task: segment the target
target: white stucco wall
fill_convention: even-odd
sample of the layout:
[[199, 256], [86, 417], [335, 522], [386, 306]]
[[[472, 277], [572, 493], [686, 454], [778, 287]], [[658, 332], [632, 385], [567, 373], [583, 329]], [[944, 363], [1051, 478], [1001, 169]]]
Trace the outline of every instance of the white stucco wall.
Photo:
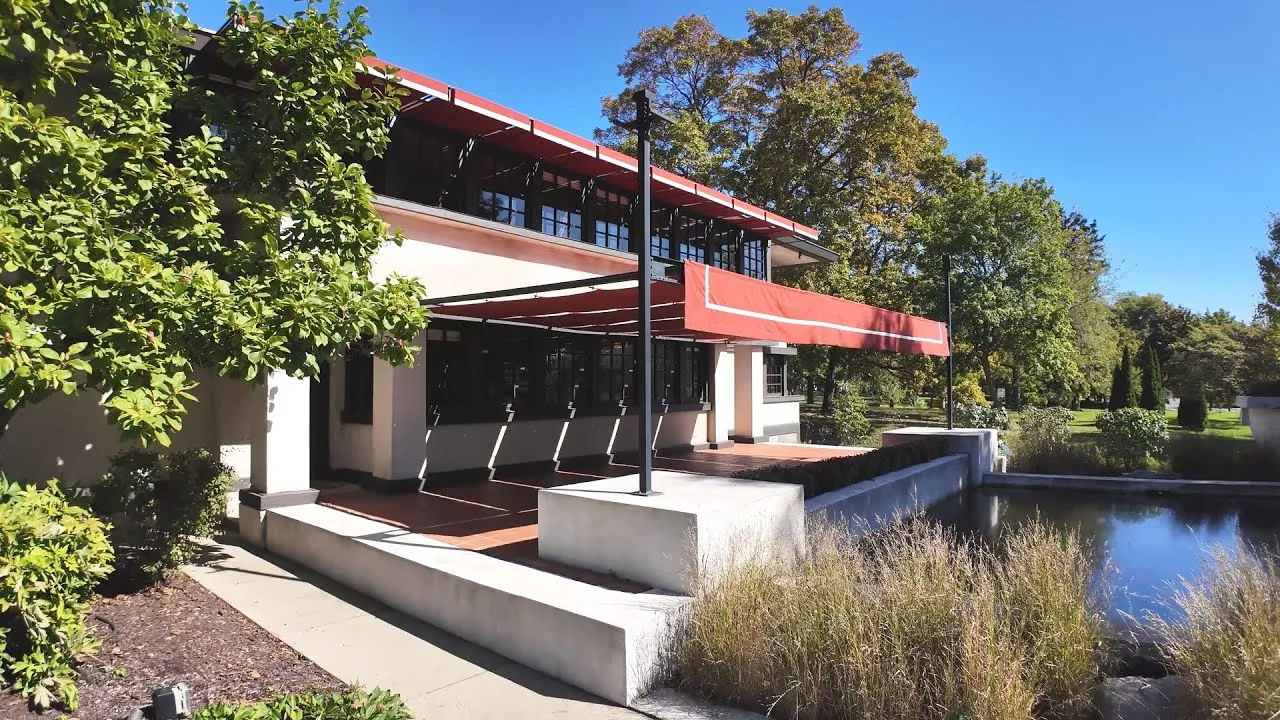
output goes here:
[[330, 375], [329, 435], [330, 443], [330, 466], [337, 470], [353, 470], [363, 472], [373, 472], [373, 450], [372, 437], [373, 429], [371, 424], [343, 423], [342, 416], [345, 387], [345, 362], [341, 357], [331, 361]]
[[[81, 485], [94, 484], [107, 469], [109, 458], [127, 445], [121, 441], [118, 428], [108, 423], [98, 393], [87, 392], [76, 396], [55, 395], [16, 414], [0, 441], [0, 470], [12, 479], [40, 481], [58, 477], [68, 484]], [[211, 371], [198, 371], [194, 376], [200, 383], [193, 393], [197, 399], [186, 403], [188, 411], [181, 431], [172, 434], [172, 450], [202, 447], [214, 449], [224, 446], [223, 458], [243, 479], [249, 475], [249, 422], [255, 388], [247, 384], [220, 378]]]
[[769, 437], [798, 433], [798, 425], [800, 418], [800, 402], [762, 402], [759, 407], [760, 421], [762, 428], [762, 435]]

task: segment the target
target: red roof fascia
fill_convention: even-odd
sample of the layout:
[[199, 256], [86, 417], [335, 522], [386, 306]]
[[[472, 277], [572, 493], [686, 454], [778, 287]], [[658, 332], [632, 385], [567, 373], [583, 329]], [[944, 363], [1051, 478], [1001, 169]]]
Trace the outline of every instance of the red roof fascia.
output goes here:
[[[785, 342], [794, 345], [830, 345], [859, 349], [942, 356], [949, 354], [945, 323], [803, 290], [782, 286], [689, 261], [684, 262], [684, 283], [652, 282], [653, 334], [671, 337]], [[433, 307], [438, 314], [515, 322], [550, 328], [625, 334], [635, 333], [638, 296], [634, 287], [583, 290]]]
[[[508, 128], [524, 132], [601, 163], [611, 165], [613, 170], [601, 169], [594, 174], [604, 176], [620, 171], [637, 173], [637, 161], [633, 158], [468, 92], [408, 70], [398, 69], [397, 78], [407, 87], [444, 100], [453, 106], [503, 124]], [[654, 166], [655, 196], [681, 206], [720, 206], [708, 213], [772, 237], [798, 234], [817, 241], [819, 235], [815, 229], [798, 224], [716, 190]], [[394, 66], [370, 55], [363, 62], [373, 72], [384, 74]], [[746, 218], [765, 221], [761, 223], [745, 223]], [[513, 140], [512, 145], [524, 145]]]

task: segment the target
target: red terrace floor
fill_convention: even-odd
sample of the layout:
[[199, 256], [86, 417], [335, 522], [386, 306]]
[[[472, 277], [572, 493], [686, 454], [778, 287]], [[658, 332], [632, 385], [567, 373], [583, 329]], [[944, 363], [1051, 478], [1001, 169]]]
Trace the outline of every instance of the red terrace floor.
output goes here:
[[[649, 588], [622, 580], [540, 560], [537, 555], [537, 495], [538, 489], [636, 473], [635, 464], [573, 459], [562, 461], [559, 470], [540, 474], [511, 474], [498, 471], [493, 480], [460, 483], [407, 494], [383, 495], [349, 485], [322, 489], [319, 500], [322, 505], [391, 524], [458, 547], [473, 550], [573, 578], [627, 592], [641, 592]], [[658, 454], [653, 465], [657, 469], [727, 476], [740, 470], [786, 462], [807, 462], [859, 453], [853, 449], [841, 450], [794, 444], [738, 445], [731, 449]]]

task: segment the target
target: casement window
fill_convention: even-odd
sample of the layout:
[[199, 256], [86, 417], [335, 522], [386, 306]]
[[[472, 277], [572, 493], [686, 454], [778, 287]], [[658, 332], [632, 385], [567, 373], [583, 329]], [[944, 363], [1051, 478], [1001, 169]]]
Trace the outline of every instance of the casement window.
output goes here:
[[765, 395], [771, 397], [779, 397], [788, 395], [787, 378], [787, 355], [773, 354], [766, 354], [764, 358], [765, 368], [764, 380], [765, 384]]
[[720, 221], [711, 221], [709, 225], [709, 231], [707, 235], [707, 246], [710, 251], [710, 260], [709, 264], [715, 267], [736, 272], [738, 268], [738, 254], [740, 231], [736, 228]]
[[541, 209], [541, 231], [547, 234], [578, 241], [583, 239], [582, 217], [583, 185], [581, 181], [563, 176], [549, 171], [542, 171]]
[[595, 401], [598, 406], [621, 406], [627, 404], [635, 383], [634, 342], [626, 339], [605, 339], [598, 340], [596, 386]]
[[672, 260], [672, 246], [674, 231], [673, 222], [676, 212], [671, 208], [654, 206], [651, 210], [650, 231], [650, 249], [651, 257], [660, 260]]
[[699, 262], [706, 262], [706, 245], [710, 222], [706, 218], [685, 214], [680, 217], [678, 222], [679, 252], [678, 259]]
[[590, 403], [588, 348], [590, 338], [584, 336], [564, 335], [553, 335], [546, 341], [540, 364], [540, 378], [541, 406], [548, 408], [564, 408], [577, 407], [579, 403], [586, 405]]
[[473, 161], [479, 163], [480, 191], [478, 213], [481, 217], [517, 227], [525, 227], [525, 198], [528, 182], [526, 165], [496, 154], [481, 153]]
[[595, 224], [594, 241], [597, 246], [626, 251], [631, 251], [630, 234], [630, 225], [632, 221], [633, 204], [630, 196], [601, 188], [595, 188]]
[[455, 407], [464, 404], [467, 400], [465, 393], [468, 381], [469, 367], [467, 356], [467, 347], [463, 342], [463, 331], [458, 329], [446, 329], [428, 328], [425, 349], [425, 359], [427, 374], [427, 404], [436, 411], [442, 407]]
[[748, 236], [743, 245], [741, 274], [763, 280], [767, 279], [767, 269], [766, 242], [760, 238]]

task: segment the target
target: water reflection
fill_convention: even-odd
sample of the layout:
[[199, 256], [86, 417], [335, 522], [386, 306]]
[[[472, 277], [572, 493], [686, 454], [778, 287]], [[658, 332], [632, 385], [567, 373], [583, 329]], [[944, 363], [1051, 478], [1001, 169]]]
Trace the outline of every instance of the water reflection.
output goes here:
[[931, 512], [941, 522], [995, 545], [1003, 531], [1038, 517], [1056, 526], [1077, 531], [1094, 549], [1093, 565], [1095, 586], [1108, 576], [1116, 591], [1108, 601], [1111, 618], [1140, 617], [1149, 611], [1169, 616], [1167, 602], [1177, 578], [1197, 575], [1208, 550], [1219, 544], [1236, 553], [1241, 547], [1254, 554], [1280, 555], [1280, 502], [1254, 499], [1229, 500], [1207, 497], [1143, 496], [1040, 490], [1013, 490], [979, 488], [947, 501]]

